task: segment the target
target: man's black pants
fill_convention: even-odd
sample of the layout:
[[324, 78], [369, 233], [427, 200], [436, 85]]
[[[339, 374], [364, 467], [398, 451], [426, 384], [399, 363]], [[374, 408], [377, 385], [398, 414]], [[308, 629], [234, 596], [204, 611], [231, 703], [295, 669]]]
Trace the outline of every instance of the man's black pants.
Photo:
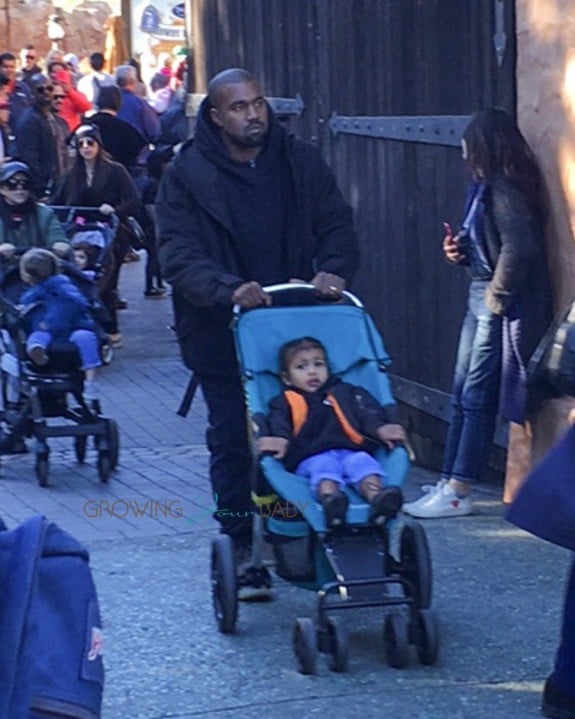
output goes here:
[[248, 544], [251, 540], [253, 508], [250, 498], [252, 467], [252, 456], [248, 442], [246, 405], [240, 379], [224, 377], [210, 377], [200, 376], [199, 381], [208, 411], [208, 428], [206, 434], [207, 445], [210, 452], [210, 477], [215, 504], [217, 509], [214, 515], [221, 525], [221, 531], [232, 536], [236, 544]]

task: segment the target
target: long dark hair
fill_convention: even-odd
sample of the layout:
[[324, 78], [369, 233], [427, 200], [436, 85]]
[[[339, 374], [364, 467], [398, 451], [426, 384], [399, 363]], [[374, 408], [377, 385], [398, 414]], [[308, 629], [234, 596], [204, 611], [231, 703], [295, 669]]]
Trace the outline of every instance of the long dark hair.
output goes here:
[[[80, 198], [82, 193], [88, 185], [87, 178], [86, 164], [81, 154], [77, 151], [74, 163], [66, 178], [65, 190], [66, 194], [65, 204], [75, 205], [80, 204]], [[111, 161], [111, 159], [102, 146], [98, 143], [99, 151], [95, 159], [93, 185], [101, 173], [102, 166]]]
[[474, 175], [488, 182], [498, 175], [502, 175], [513, 181], [525, 196], [531, 205], [544, 211], [546, 206], [543, 180], [534, 155], [514, 120], [505, 109], [498, 107], [489, 107], [478, 111], [473, 115], [463, 135], [467, 148], [467, 161]]

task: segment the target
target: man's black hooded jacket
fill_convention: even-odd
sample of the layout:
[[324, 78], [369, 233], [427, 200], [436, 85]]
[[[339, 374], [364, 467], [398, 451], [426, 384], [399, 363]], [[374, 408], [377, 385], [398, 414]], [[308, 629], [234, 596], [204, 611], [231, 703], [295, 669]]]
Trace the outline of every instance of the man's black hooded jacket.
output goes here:
[[[200, 107], [194, 140], [185, 145], [165, 172], [160, 186], [156, 205], [160, 234], [160, 259], [166, 279], [172, 284], [178, 335], [186, 364], [200, 375], [219, 376], [237, 376], [237, 366], [230, 327], [233, 291], [243, 283], [252, 280], [265, 283], [270, 280], [282, 282], [296, 277], [309, 282], [318, 271], [334, 273], [350, 281], [358, 265], [358, 251], [351, 209], [339, 191], [333, 174], [314, 147], [287, 134], [269, 110], [270, 125], [266, 145], [253, 163], [237, 163], [230, 158], [217, 127], [210, 120], [208, 99]], [[267, 249], [273, 268], [270, 274], [269, 263], [259, 260]], [[277, 249], [264, 247], [268, 233]], [[249, 169], [254, 169], [261, 174], [251, 183]], [[274, 183], [270, 189], [266, 185], [266, 172], [268, 181]], [[280, 214], [274, 224], [274, 212]]]

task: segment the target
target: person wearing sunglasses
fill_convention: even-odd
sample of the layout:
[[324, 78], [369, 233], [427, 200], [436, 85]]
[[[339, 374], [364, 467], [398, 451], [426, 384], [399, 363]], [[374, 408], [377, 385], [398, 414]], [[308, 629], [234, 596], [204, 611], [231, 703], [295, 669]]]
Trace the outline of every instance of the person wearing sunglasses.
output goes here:
[[52, 92], [51, 105], [51, 110], [55, 123], [53, 127], [55, 131], [56, 144], [59, 172], [60, 177], [72, 167], [72, 159], [70, 155], [68, 142], [69, 138], [69, 129], [67, 123], [60, 115], [60, 110], [66, 98], [66, 93], [63, 87], [56, 83]]
[[34, 247], [51, 249], [60, 256], [66, 256], [69, 251], [69, 246], [62, 228], [54, 212], [50, 207], [36, 202], [31, 192], [31, 170], [24, 162], [12, 160], [3, 164], [0, 169], [0, 260], [5, 261], [9, 260], [18, 252]]
[[51, 80], [46, 76], [39, 74], [32, 77], [32, 86], [34, 94], [34, 101], [32, 106], [26, 110], [18, 126], [16, 133], [16, 142], [18, 157], [24, 161], [30, 168], [32, 185], [31, 190], [36, 198], [43, 199], [49, 196], [59, 178], [65, 170], [61, 165], [57, 149], [58, 127], [52, 112], [52, 97], [54, 90], [54, 86]]
[[64, 90], [65, 98], [62, 102], [58, 113], [66, 122], [69, 128], [69, 132], [73, 132], [82, 122], [84, 114], [92, 108], [92, 104], [87, 99], [84, 95], [75, 88], [72, 75], [63, 62], [52, 61], [48, 68], [48, 73], [54, 85], [57, 85]]
[[128, 217], [142, 218], [143, 208], [135, 183], [124, 166], [112, 160], [104, 150], [100, 131], [95, 125], [83, 124], [75, 132], [71, 140], [76, 148], [76, 156], [72, 168], [64, 175], [51, 199], [51, 204], [98, 208], [102, 215], [116, 214], [120, 221], [120, 226], [116, 234], [112, 248], [114, 267], [107, 275], [101, 289], [101, 299], [110, 315], [110, 321], [105, 328], [113, 345], [119, 346], [121, 339], [117, 322], [116, 293], [123, 258], [130, 243], [128, 235]]
[[31, 79], [33, 76], [42, 72], [41, 68], [37, 63], [37, 55], [33, 45], [26, 45], [20, 52], [20, 64], [19, 79], [31, 89]]

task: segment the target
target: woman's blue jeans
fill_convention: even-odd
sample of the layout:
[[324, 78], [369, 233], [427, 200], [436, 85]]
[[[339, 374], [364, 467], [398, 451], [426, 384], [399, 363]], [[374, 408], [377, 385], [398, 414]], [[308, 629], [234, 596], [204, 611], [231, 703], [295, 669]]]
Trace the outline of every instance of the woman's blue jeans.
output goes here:
[[461, 329], [452, 389], [452, 416], [447, 435], [442, 472], [442, 478], [451, 478], [468, 483], [476, 482], [487, 462], [493, 437], [498, 407], [502, 352], [502, 317], [491, 312], [485, 303], [484, 297], [488, 281], [476, 280], [470, 284], [467, 309]]

